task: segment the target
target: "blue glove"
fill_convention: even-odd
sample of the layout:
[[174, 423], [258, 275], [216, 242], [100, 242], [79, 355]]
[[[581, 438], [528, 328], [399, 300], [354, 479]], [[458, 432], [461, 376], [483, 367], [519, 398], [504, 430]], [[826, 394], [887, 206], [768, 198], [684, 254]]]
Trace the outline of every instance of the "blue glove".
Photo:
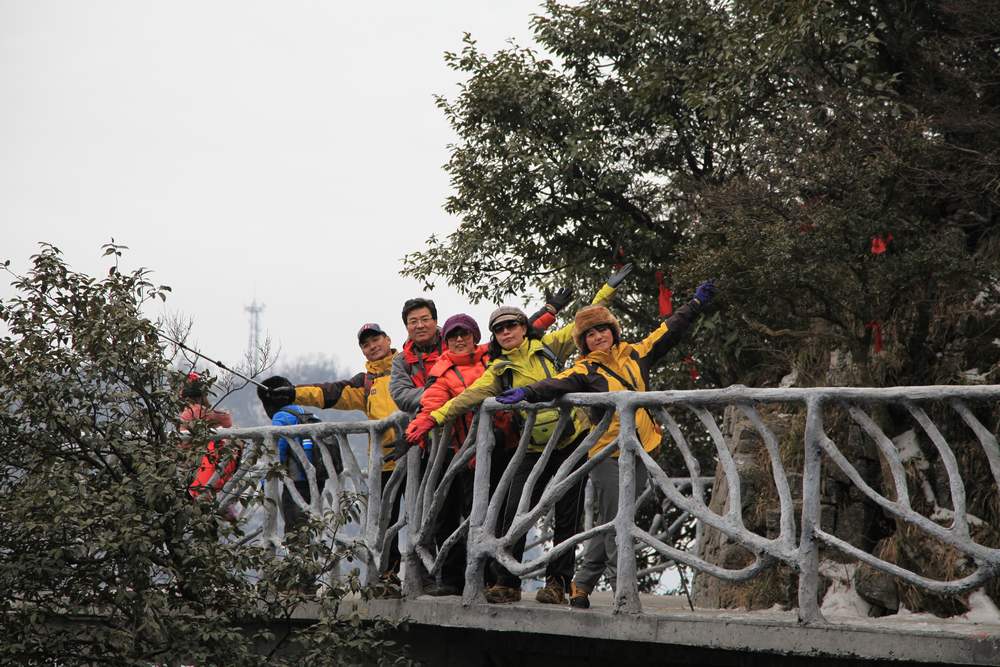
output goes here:
[[634, 267], [632, 262], [626, 264], [619, 270], [610, 276], [606, 281], [609, 286], [616, 289], [620, 283], [631, 273]]
[[708, 306], [713, 299], [717, 289], [714, 284], [714, 280], [709, 280], [702, 283], [696, 288], [694, 298], [703, 306]]
[[495, 398], [500, 403], [509, 405], [524, 401], [526, 397], [526, 391], [522, 388], [515, 388], [504, 391], [504, 392]]

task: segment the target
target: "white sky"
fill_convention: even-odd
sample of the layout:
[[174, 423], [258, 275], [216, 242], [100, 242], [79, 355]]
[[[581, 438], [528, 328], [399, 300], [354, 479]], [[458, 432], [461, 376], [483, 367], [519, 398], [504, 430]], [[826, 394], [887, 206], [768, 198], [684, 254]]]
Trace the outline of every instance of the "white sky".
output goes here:
[[[261, 322], [287, 358], [324, 353], [357, 370], [363, 361], [355, 337], [359, 324], [376, 320], [389, 332], [398, 348], [406, 338], [399, 311], [403, 300], [420, 294], [418, 283], [399, 277], [400, 258], [434, 233], [445, 234], [458, 224], [442, 210], [449, 190], [446, 146], [455, 138], [432, 97], [436, 92], [454, 96], [460, 78], [443, 63], [442, 52], [460, 50], [462, 33], [468, 30], [491, 53], [511, 38], [530, 44], [529, 17], [539, 11], [540, 0], [484, 0], [360, 3], [287, 0], [0, 0], [0, 256], [21, 272], [43, 239], [61, 248], [74, 269], [95, 273], [107, 270], [99, 246], [111, 238], [130, 247], [124, 266], [154, 268], [153, 280], [174, 288], [166, 308], [194, 318], [193, 341], [211, 356], [235, 362], [246, 348], [249, 319], [243, 308], [255, 298], [266, 305]], [[453, 312], [468, 311], [483, 325], [492, 305], [470, 306], [450, 288], [433, 291], [441, 322]], [[0, 296], [10, 296], [9, 280], [1, 279]]]

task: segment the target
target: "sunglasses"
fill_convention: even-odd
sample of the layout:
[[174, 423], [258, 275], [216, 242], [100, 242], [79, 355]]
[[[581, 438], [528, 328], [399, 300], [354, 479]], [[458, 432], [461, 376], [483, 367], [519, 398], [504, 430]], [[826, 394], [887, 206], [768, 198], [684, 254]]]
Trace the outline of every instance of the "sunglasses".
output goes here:
[[450, 340], [454, 338], [466, 338], [474, 336], [471, 331], [464, 329], [454, 329], [448, 333], [446, 339]]
[[521, 325], [522, 323], [518, 321], [505, 321], [507, 322], [502, 322], [494, 326], [491, 330], [494, 333], [499, 333], [509, 329], [513, 329]]

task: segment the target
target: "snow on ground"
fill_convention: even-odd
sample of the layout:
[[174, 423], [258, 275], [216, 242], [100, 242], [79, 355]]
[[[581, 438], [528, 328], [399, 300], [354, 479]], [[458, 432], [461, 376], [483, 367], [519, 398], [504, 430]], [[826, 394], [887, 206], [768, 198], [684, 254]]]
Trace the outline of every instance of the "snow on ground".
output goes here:
[[831, 583], [822, 602], [821, 611], [827, 617], [857, 617], [868, 618], [872, 607], [858, 595], [854, 588], [853, 580], [856, 564], [837, 563], [829, 560], [824, 560], [819, 567], [820, 574], [827, 578]]
[[891, 439], [900, 455], [901, 463], [905, 464], [913, 460], [919, 469], [925, 469], [929, 466], [920, 448], [915, 430], [911, 429]]

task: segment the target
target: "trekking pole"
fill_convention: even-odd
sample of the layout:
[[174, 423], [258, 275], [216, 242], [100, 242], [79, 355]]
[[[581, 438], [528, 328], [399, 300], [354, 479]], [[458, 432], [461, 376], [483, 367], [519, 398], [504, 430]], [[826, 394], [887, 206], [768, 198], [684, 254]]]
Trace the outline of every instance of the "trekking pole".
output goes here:
[[682, 589], [689, 605], [691, 611], [693, 612], [694, 610], [693, 604], [685, 578], [683, 571], [682, 566], [678, 561], [674, 561], [676, 565], [679, 576]]
[[159, 336], [182, 349], [192, 353], [225, 371], [226, 371], [264, 390], [270, 389], [262, 384], [228, 367], [220, 361], [212, 359], [176, 340], [158, 330], [155, 331]]

